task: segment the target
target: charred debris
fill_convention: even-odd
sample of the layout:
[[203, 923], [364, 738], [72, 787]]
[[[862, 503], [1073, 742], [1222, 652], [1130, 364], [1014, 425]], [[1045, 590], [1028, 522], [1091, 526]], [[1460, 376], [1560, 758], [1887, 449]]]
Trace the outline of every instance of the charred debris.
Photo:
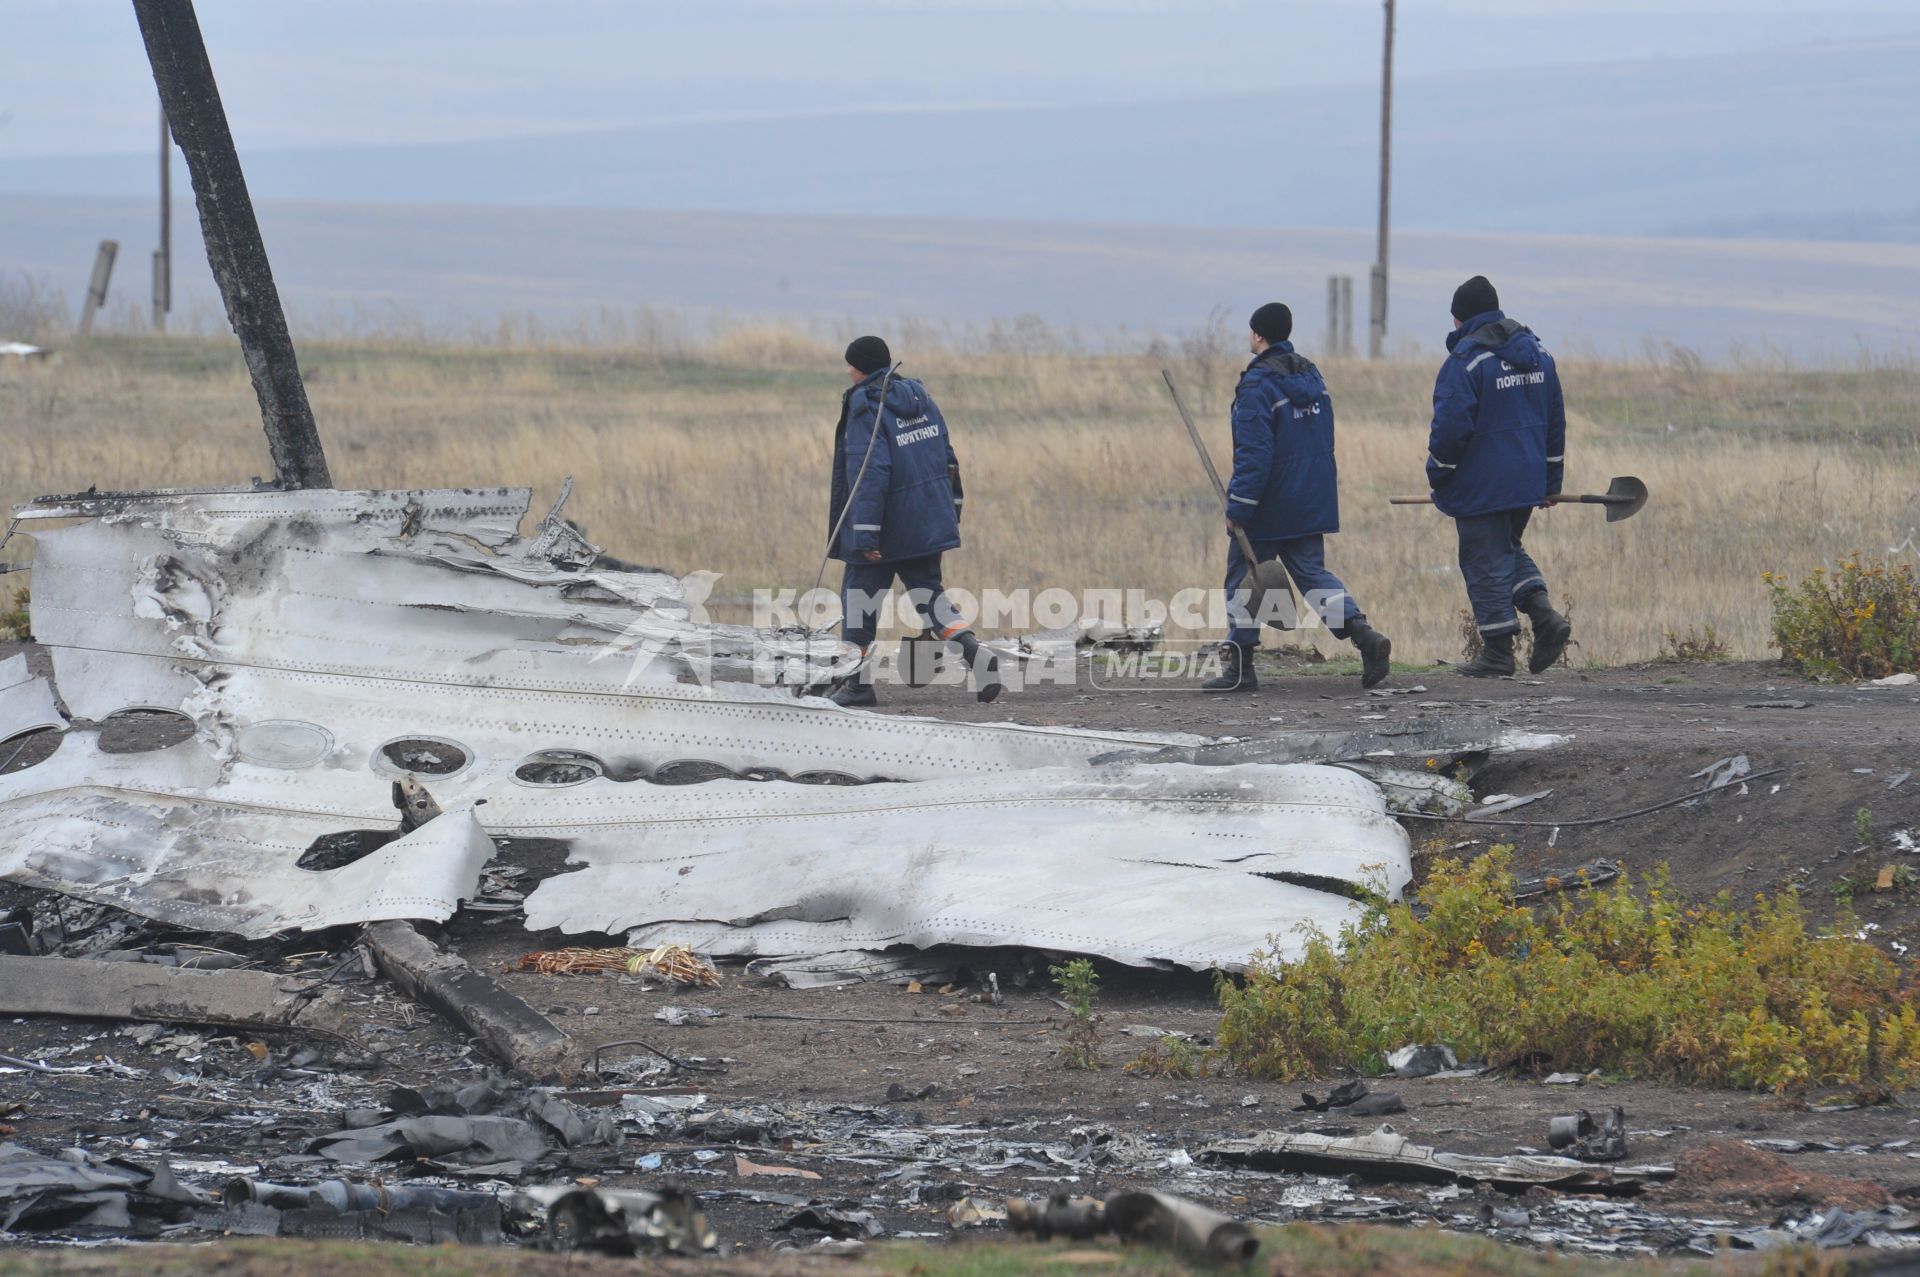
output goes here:
[[[1286, 1175], [1285, 1204], [1263, 1218], [1411, 1219], [1608, 1251], [1710, 1250], [1726, 1231], [1639, 1210], [1630, 1195], [1668, 1169], [1626, 1163], [1619, 1117], [1575, 1114], [1553, 1134], [1570, 1151], [1480, 1159], [1414, 1145], [1391, 1129], [1275, 1132], [1196, 1144], [1062, 1117], [1011, 1125], [921, 1120], [908, 1087], [868, 1105], [720, 1098], [729, 1062], [650, 1042], [583, 1039], [439, 942], [431, 928], [463, 914], [618, 946], [614, 980], [657, 989], [763, 977], [796, 986], [944, 977], [986, 951], [1092, 955], [1140, 968], [1234, 969], [1268, 941], [1351, 921], [1367, 892], [1396, 898], [1412, 875], [1406, 819], [1461, 817], [1474, 795], [1449, 775], [1459, 759], [1555, 743], [1479, 715], [1432, 712], [1409, 727], [1231, 740], [876, 716], [796, 693], [845, 673], [856, 654], [831, 639], [711, 623], [692, 581], [608, 559], [554, 508], [526, 534], [527, 488], [335, 491], [191, 0], [132, 0], [163, 104], [192, 176], [204, 242], [261, 406], [274, 480], [238, 488], [73, 494], [23, 504], [8, 535], [32, 533], [35, 651], [0, 659], [0, 883], [0, 1010], [22, 1034], [56, 1016], [66, 1032], [0, 1056], [0, 1234], [53, 1240], [255, 1235], [532, 1245], [624, 1253], [709, 1254], [725, 1243], [711, 1218], [747, 1204], [779, 1213], [773, 1232], [818, 1247], [987, 1227], [1148, 1240], [1214, 1261], [1247, 1259], [1258, 1244], [1245, 1224], [1206, 1204]], [[1902, 1242], [1905, 1218], [1865, 1208], [1813, 1216], [1747, 1244], [1788, 1236]], [[3, 1124], [53, 1110], [86, 1113], [93, 1146], [31, 1147]], [[1030, 1195], [1034, 1179], [1070, 1185], [1098, 1172], [1144, 1185], [1100, 1200]], [[1074, 659], [1086, 635], [1037, 635], [1008, 649], [1011, 659]], [[1375, 1119], [1355, 1094], [1310, 1116]], [[1549, 1197], [1512, 1209], [1481, 1194], [1518, 1188]], [[1375, 1196], [1380, 1181], [1420, 1183], [1417, 1198]], [[587, 959], [544, 953], [555, 973]], [[852, 1201], [837, 1174], [862, 1167]], [[672, 1006], [663, 1028], [702, 1011]]]

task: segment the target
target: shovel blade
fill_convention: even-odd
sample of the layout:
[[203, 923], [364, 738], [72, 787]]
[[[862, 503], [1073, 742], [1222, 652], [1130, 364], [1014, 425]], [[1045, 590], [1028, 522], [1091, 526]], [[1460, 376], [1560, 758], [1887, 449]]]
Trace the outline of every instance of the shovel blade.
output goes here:
[[1283, 565], [1277, 560], [1267, 560], [1256, 564], [1252, 573], [1250, 606], [1256, 616], [1265, 614], [1268, 599], [1274, 600], [1271, 614], [1267, 622], [1276, 629], [1286, 631], [1296, 628], [1298, 623], [1290, 581]]
[[1624, 520], [1631, 517], [1644, 507], [1648, 499], [1648, 490], [1644, 482], [1635, 477], [1620, 476], [1612, 479], [1607, 492], [1606, 521], [1610, 523]]

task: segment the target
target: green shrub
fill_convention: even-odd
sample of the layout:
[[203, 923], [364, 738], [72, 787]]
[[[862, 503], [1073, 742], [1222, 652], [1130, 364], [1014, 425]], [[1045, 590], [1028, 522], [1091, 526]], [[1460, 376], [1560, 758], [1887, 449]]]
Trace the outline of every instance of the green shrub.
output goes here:
[[1789, 664], [1818, 679], [1873, 678], [1920, 669], [1920, 581], [1909, 564], [1891, 565], [1879, 560], [1862, 560], [1857, 551], [1828, 571], [1820, 567], [1794, 585], [1774, 573], [1763, 574], [1772, 594], [1772, 642]]
[[1208, 1077], [1211, 1067], [1211, 1052], [1178, 1035], [1166, 1034], [1157, 1043], [1123, 1066], [1123, 1073], [1162, 1079], [1187, 1080]]
[[1463, 607], [1458, 613], [1462, 646], [1462, 663], [1471, 663], [1479, 658], [1484, 650], [1484, 643], [1472, 611]]
[[[1471, 663], [1479, 658], [1485, 646], [1473, 613], [1470, 609], [1462, 608], [1458, 613], [1464, 663]], [[1516, 636], [1515, 652], [1518, 663], [1524, 666], [1530, 661], [1533, 641], [1531, 625], [1523, 625], [1521, 632]], [[1556, 664], [1561, 667], [1572, 667], [1571, 654], [1580, 647], [1577, 640], [1571, 640]], [[1573, 603], [1571, 597], [1563, 598], [1557, 610], [1571, 622], [1573, 614]]]
[[29, 591], [25, 586], [14, 591], [10, 605], [0, 611], [0, 640], [13, 641], [27, 641], [31, 639], [29, 610], [30, 602]]
[[1098, 1069], [1100, 1062], [1099, 1057], [1100, 1037], [1095, 1010], [1098, 995], [1099, 977], [1091, 959], [1077, 958], [1049, 969], [1068, 1007], [1069, 1022], [1065, 1041], [1059, 1053], [1065, 1067], [1073, 1069]]
[[1534, 910], [1513, 904], [1510, 848], [1501, 847], [1471, 863], [1439, 861], [1413, 903], [1375, 905], [1335, 941], [1316, 934], [1296, 962], [1257, 954], [1242, 983], [1222, 977], [1220, 1051], [1239, 1070], [1279, 1079], [1314, 1077], [1349, 1068], [1376, 1072], [1385, 1053], [1411, 1042], [1446, 1042], [1462, 1056], [1500, 1060], [1539, 1050], [1561, 1068], [1596, 1068], [1625, 1075], [1787, 1090], [1827, 1084], [1906, 1085], [1920, 1082], [1920, 1000], [1888, 957], [1850, 934], [1850, 917], [1834, 936], [1813, 933], [1798, 895], [1791, 890], [1739, 910], [1725, 895], [1699, 908], [1674, 899], [1663, 868], [1637, 888], [1625, 875], [1606, 888], [1570, 893]]
[[1709, 624], [1698, 630], [1690, 626], [1684, 634], [1670, 630], [1663, 632], [1661, 646], [1655, 658], [1656, 663], [1675, 664], [1713, 664], [1730, 662], [1732, 658], [1730, 650], [1713, 625]]

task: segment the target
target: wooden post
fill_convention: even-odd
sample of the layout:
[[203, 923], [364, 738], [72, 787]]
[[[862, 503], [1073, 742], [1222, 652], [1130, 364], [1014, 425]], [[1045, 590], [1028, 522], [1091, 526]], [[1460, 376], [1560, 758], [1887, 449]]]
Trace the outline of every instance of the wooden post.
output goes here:
[[1387, 284], [1386, 270], [1376, 262], [1370, 273], [1370, 357], [1376, 359], [1383, 357], [1384, 349]]
[[159, 114], [159, 246], [154, 253], [153, 274], [153, 327], [156, 332], [164, 332], [171, 301], [171, 219], [170, 178], [171, 140], [166, 111], [163, 104]]
[[191, 0], [132, 0], [162, 105], [188, 166], [211, 270], [242, 349], [260, 407], [277, 481], [286, 488], [331, 487], [330, 475], [262, 240]]
[[1325, 352], [1332, 357], [1340, 356], [1340, 307], [1339, 276], [1329, 275], [1327, 279], [1327, 298], [1328, 316], [1326, 337], [1324, 345]]
[[90, 336], [92, 331], [97, 311], [104, 302], [107, 296], [112, 269], [116, 259], [118, 246], [116, 241], [102, 240], [98, 247], [90, 281], [79, 318], [78, 331], [80, 336]]
[[1339, 348], [1341, 356], [1351, 358], [1354, 353], [1353, 331], [1354, 327], [1353, 294], [1353, 280], [1351, 275], [1344, 274], [1339, 277], [1340, 293], [1341, 326], [1339, 338]]

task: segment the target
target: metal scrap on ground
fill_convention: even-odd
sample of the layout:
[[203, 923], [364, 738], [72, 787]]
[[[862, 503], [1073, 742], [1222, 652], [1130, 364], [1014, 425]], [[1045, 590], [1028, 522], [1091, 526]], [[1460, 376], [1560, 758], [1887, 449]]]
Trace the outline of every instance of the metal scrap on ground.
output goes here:
[[1566, 1157], [1518, 1154], [1498, 1158], [1451, 1153], [1415, 1143], [1384, 1125], [1370, 1135], [1339, 1138], [1310, 1132], [1289, 1134], [1265, 1132], [1251, 1138], [1217, 1141], [1201, 1151], [1202, 1160], [1269, 1171], [1285, 1170], [1440, 1183], [1484, 1183], [1516, 1187], [1536, 1185], [1564, 1189], [1635, 1193], [1648, 1182], [1672, 1178], [1675, 1169], [1665, 1166], [1598, 1166]]
[[350, 1025], [337, 990], [325, 988], [321, 982], [250, 971], [196, 969], [131, 962], [113, 962], [51, 957], [0, 956], [0, 1014], [60, 1014], [102, 1019], [211, 1024], [344, 1036]]
[[1059, 1193], [1043, 1202], [1015, 1198], [1006, 1202], [1006, 1217], [1011, 1231], [1030, 1233], [1041, 1241], [1057, 1236], [1083, 1239], [1109, 1232], [1121, 1238], [1152, 1243], [1209, 1263], [1237, 1263], [1252, 1260], [1260, 1245], [1250, 1226], [1194, 1201], [1164, 1192], [1133, 1191], [1116, 1193], [1102, 1201]]
[[[1511, 1181], [1545, 1188], [1516, 1201], [1500, 1187], [1463, 1187], [1452, 1181], [1370, 1188], [1399, 1174], [1353, 1165], [1276, 1177], [1271, 1166], [1186, 1148], [1182, 1132], [1106, 1126], [1047, 1113], [977, 1118], [888, 1104], [708, 1096], [671, 1090], [583, 1095], [576, 1104], [558, 1093], [473, 1074], [471, 1058], [446, 1061], [449, 1083], [415, 1089], [386, 1087], [353, 1072], [283, 1073], [264, 1101], [261, 1083], [281, 1066], [263, 1060], [255, 1077], [209, 1068], [190, 1088], [217, 1118], [201, 1124], [169, 1118], [146, 1152], [111, 1158], [77, 1149], [43, 1153], [0, 1143], [0, 1228], [50, 1239], [204, 1234], [357, 1238], [699, 1253], [715, 1244], [704, 1211], [754, 1203], [782, 1231], [847, 1238], [1007, 1225], [1070, 1238], [1108, 1233], [1118, 1198], [1020, 1202], [1039, 1176], [1153, 1189], [1122, 1234], [1226, 1258], [1251, 1239], [1245, 1225], [1215, 1214], [1206, 1203], [1284, 1221], [1424, 1223], [1597, 1254], [1719, 1253], [1726, 1244], [1760, 1249], [1801, 1237], [1825, 1244], [1913, 1245], [1915, 1219], [1895, 1209], [1803, 1212], [1764, 1226], [1672, 1215], [1593, 1191], [1595, 1177], [1628, 1173], [1554, 1158], [1468, 1159], [1470, 1163], [1536, 1162], [1556, 1167], [1552, 1177]], [[492, 1139], [515, 1140], [530, 1159], [499, 1186]], [[817, 1169], [822, 1181], [752, 1174], [758, 1167]], [[141, 1101], [171, 1110], [180, 1100], [152, 1099], [150, 1082], [135, 1078]], [[683, 1176], [701, 1185], [701, 1202], [666, 1186]], [[616, 1185], [636, 1169], [662, 1178], [644, 1186]], [[394, 1156], [396, 1161], [335, 1161], [336, 1155]], [[319, 1166], [304, 1148], [317, 1141], [328, 1154]], [[576, 1192], [598, 1197], [561, 1206]]]

